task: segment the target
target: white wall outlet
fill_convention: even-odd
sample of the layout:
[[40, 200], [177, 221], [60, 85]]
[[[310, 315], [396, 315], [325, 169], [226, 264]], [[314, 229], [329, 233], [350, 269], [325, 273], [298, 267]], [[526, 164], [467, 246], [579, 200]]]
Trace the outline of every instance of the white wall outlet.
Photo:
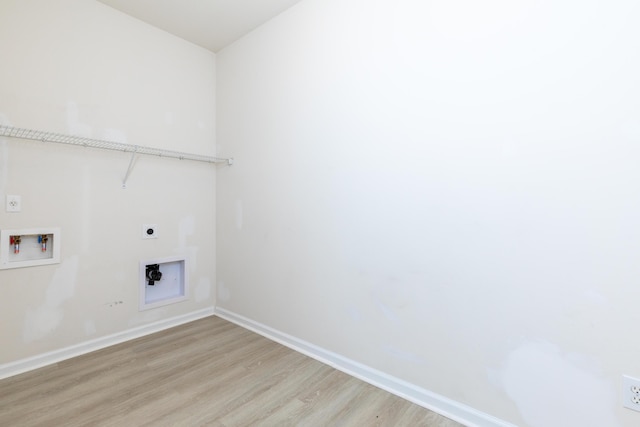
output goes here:
[[154, 239], [158, 238], [158, 228], [157, 224], [143, 224], [142, 227], [142, 239]]
[[640, 412], [640, 379], [634, 378], [623, 374], [623, 406], [630, 409]]
[[21, 196], [15, 195], [7, 195], [6, 198], [6, 211], [9, 212], [20, 212], [21, 210]]

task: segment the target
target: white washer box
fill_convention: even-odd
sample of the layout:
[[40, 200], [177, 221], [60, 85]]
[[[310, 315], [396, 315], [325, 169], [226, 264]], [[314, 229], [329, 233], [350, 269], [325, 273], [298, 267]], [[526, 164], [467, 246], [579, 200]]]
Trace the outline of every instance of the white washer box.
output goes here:
[[60, 263], [61, 233], [61, 228], [32, 228], [30, 229], [6, 229], [0, 230], [0, 269], [20, 268], [54, 264]]
[[[139, 311], [146, 310], [187, 300], [188, 298], [188, 284], [187, 261], [185, 256], [174, 256], [140, 261], [139, 290], [140, 290], [139, 301]], [[148, 284], [151, 283], [147, 277], [147, 266], [152, 266], [157, 265], [159, 270], [162, 275], [161, 279], [155, 280], [153, 285]]]

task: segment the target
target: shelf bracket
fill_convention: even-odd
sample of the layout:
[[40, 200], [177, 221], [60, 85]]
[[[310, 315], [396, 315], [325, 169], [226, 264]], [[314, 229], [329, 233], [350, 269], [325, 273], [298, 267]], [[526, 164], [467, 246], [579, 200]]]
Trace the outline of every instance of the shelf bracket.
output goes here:
[[123, 180], [122, 187], [123, 189], [127, 189], [126, 184], [133, 167], [137, 150], [137, 146], [135, 146], [133, 151], [131, 157], [126, 173]]

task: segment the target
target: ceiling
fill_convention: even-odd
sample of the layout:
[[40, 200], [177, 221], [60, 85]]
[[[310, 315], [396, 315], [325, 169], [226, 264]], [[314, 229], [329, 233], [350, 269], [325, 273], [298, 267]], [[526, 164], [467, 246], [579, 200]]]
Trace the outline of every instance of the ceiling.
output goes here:
[[143, 21], [214, 52], [218, 51], [293, 5], [301, 0], [97, 0], [103, 3]]

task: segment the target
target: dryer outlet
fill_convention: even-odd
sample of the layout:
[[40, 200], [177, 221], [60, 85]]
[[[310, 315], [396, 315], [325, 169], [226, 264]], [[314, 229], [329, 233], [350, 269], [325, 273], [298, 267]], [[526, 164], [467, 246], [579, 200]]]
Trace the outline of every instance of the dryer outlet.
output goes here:
[[156, 224], [143, 224], [142, 227], [142, 239], [157, 239], [158, 237], [158, 225]]

